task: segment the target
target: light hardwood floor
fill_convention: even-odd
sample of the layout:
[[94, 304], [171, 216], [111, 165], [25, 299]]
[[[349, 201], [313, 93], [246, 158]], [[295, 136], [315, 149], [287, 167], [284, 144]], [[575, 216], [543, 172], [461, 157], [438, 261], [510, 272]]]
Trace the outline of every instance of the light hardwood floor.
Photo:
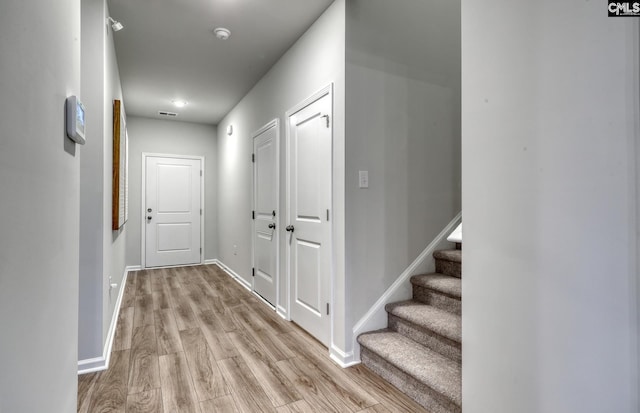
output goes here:
[[260, 412], [291, 413], [300, 412], [427, 412], [423, 408], [361, 365], [342, 370], [329, 359], [327, 349], [295, 325], [281, 319], [274, 311], [214, 265], [150, 270], [130, 273], [126, 285], [115, 336], [109, 370], [79, 376], [78, 397], [78, 412], [87, 413], [119, 412], [123, 413], [146, 412], [159, 413]]

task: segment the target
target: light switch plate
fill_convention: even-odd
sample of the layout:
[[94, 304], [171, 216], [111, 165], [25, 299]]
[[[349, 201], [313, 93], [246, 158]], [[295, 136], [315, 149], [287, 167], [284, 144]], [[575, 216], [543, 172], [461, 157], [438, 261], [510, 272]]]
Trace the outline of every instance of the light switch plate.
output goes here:
[[368, 188], [369, 186], [369, 180], [368, 171], [359, 171], [359, 188]]

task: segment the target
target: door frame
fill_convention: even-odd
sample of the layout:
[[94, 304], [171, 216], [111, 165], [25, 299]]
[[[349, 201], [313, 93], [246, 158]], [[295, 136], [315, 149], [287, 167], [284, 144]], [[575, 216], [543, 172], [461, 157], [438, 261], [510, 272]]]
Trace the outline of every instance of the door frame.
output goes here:
[[[200, 206], [202, 213], [200, 223], [200, 239], [202, 251], [200, 255], [200, 263], [195, 265], [202, 265], [205, 261], [205, 239], [204, 235], [206, 210], [205, 207], [205, 194], [204, 190], [205, 186], [205, 156], [196, 156], [156, 153], [142, 152], [141, 156], [142, 162], [142, 172], [140, 212], [141, 214], [141, 269], [146, 269], [146, 218], [146, 185], [147, 169], [146, 164], [147, 158], [153, 157], [181, 159], [200, 160], [202, 174], [200, 182]], [[166, 267], [152, 267], [155, 268], [170, 268], [174, 266], [168, 266]]]
[[[279, 118], [275, 118], [250, 135], [252, 152], [255, 157], [255, 147], [254, 143], [256, 138], [271, 128], [275, 128], [275, 156], [276, 180], [275, 184], [276, 190], [276, 209], [277, 213], [275, 218], [276, 258], [276, 275], [276, 299], [273, 305], [267, 301], [255, 292], [255, 277], [252, 277], [251, 286], [251, 292], [257, 297], [270, 306], [279, 311], [280, 295], [280, 240], [281, 242], [280, 219], [281, 212], [280, 203], [280, 129], [280, 122]], [[256, 204], [255, 193], [257, 180], [256, 175], [257, 171], [255, 162], [252, 162], [252, 211], [256, 211]], [[255, 219], [252, 219], [251, 230], [251, 260], [252, 268], [255, 268]]]
[[[330, 213], [329, 238], [331, 244], [328, 250], [330, 275], [329, 286], [330, 290], [328, 300], [330, 304], [329, 321], [330, 326], [328, 347], [331, 349], [334, 339], [334, 298], [335, 276], [334, 261], [335, 257], [334, 248], [334, 230], [333, 226], [335, 206], [333, 193], [334, 185], [334, 175], [333, 177], [334, 164], [333, 153], [335, 132], [334, 127], [335, 106], [333, 89], [334, 87], [333, 81], [327, 85], [286, 111], [285, 117], [286, 121], [286, 150], [285, 157], [286, 169], [285, 173], [286, 179], [286, 186], [285, 190], [286, 194], [286, 217], [288, 222], [290, 212], [289, 207], [291, 203], [291, 196], [290, 192], [291, 180], [291, 159], [290, 155], [291, 145], [291, 134], [290, 117], [324, 97], [328, 95], [331, 103], [330, 123], [331, 127], [331, 146], [330, 151], [331, 157], [330, 162], [331, 166], [330, 189], [330, 201], [331, 209]], [[286, 314], [282, 314], [286, 320], [291, 321], [291, 307], [292, 299], [291, 276], [291, 246], [286, 240], [285, 234], [286, 252], [286, 270], [287, 294], [286, 301], [287, 305]]]

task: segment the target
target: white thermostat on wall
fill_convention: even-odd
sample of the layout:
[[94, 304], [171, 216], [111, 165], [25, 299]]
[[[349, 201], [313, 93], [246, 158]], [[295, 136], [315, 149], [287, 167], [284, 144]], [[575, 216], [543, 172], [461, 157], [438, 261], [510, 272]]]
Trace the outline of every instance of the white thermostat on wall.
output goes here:
[[66, 126], [67, 136], [78, 144], [86, 144], [85, 133], [85, 109], [83, 105], [77, 97], [78, 96], [71, 96], [66, 99]]

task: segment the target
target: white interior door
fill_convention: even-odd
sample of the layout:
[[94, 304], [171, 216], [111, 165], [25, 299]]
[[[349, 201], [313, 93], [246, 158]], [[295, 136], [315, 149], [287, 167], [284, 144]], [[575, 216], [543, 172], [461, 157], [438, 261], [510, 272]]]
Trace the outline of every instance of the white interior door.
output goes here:
[[201, 263], [201, 198], [202, 160], [198, 159], [146, 156], [144, 216], [145, 220], [145, 267], [174, 266]]
[[331, 153], [332, 135], [330, 123], [330, 116], [332, 112], [331, 96], [328, 92], [321, 97], [289, 117], [288, 154], [289, 209], [287, 233], [289, 265], [291, 288], [291, 319], [328, 347], [330, 336], [329, 302], [330, 298], [331, 263], [331, 235], [329, 222], [331, 203]]
[[275, 307], [276, 303], [278, 272], [277, 226], [278, 200], [278, 164], [277, 159], [278, 137], [278, 124], [275, 120], [259, 131], [253, 138], [254, 160], [254, 208], [253, 245], [254, 249], [253, 256], [254, 280], [253, 285], [254, 291]]

